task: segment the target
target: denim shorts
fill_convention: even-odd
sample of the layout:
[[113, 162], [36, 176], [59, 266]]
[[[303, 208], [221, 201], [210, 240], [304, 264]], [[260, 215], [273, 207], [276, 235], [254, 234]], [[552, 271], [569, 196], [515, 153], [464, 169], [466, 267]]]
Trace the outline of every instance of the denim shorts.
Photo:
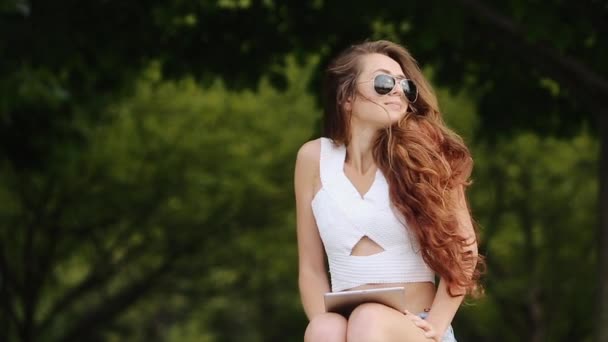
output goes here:
[[[457, 342], [454, 333], [452, 326], [450, 325], [445, 332], [441, 340], [443, 342]], [[427, 312], [422, 312], [417, 314], [420, 318], [425, 319], [429, 316]]]

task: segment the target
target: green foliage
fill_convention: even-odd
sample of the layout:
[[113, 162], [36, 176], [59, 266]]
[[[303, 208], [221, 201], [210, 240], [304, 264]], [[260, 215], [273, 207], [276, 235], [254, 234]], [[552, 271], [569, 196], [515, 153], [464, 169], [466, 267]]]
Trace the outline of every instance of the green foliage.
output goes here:
[[[192, 228], [201, 231], [200, 249], [183, 260], [190, 272], [172, 280], [181, 290], [163, 295], [168, 307], [152, 301], [126, 315], [122, 327], [155, 327], [157, 339], [194, 340], [208, 339], [225, 341], [238, 340], [258, 341], [283, 340], [283, 327], [293, 326], [296, 330], [302, 330], [303, 318], [301, 314], [294, 271], [296, 263], [292, 192], [292, 164], [299, 144], [311, 135], [318, 112], [312, 104], [312, 98], [302, 93], [310, 71], [294, 69], [289, 75], [290, 86], [286, 92], [278, 92], [262, 82], [257, 93], [246, 91], [228, 93], [218, 81], [213, 87], [202, 89], [190, 80], [174, 83], [160, 83], [152, 87], [145, 82], [134, 98], [117, 107], [118, 124], [109, 131], [130, 136], [137, 130], [132, 123], [138, 123], [154, 132], [141, 141], [146, 143], [135, 147], [146, 151], [151, 143], [171, 146], [170, 150], [150, 159], [156, 164], [165, 158], [182, 158], [187, 160], [185, 170], [166, 170], [173, 177], [186, 177], [185, 184], [178, 192], [194, 193], [186, 199], [174, 199], [173, 206], [180, 209], [172, 215], [186, 220], [203, 214], [202, 224]], [[151, 336], [135, 329], [128, 338], [147, 340]], [[107, 141], [116, 142], [116, 146], [128, 146], [114, 136]], [[164, 318], [160, 324], [155, 320], [159, 315]], [[172, 234], [181, 233], [172, 227]]]
[[[5, 0], [0, 2], [0, 297], [0, 340], [17, 341], [91, 340], [299, 341], [306, 323], [297, 296], [294, 221], [291, 182], [296, 147], [317, 132], [318, 110], [314, 105], [323, 63], [343, 47], [367, 38], [388, 38], [406, 44], [441, 88], [438, 92], [447, 122], [464, 136], [474, 154], [476, 165], [471, 196], [473, 212], [482, 227], [483, 250], [488, 257], [487, 297], [457, 315], [456, 334], [462, 340], [506, 340], [563, 341], [589, 339], [592, 324], [603, 325], [589, 316], [595, 297], [595, 219], [597, 187], [597, 125], [585, 125], [605, 113], [608, 47], [601, 38], [608, 32], [606, 7], [599, 1], [497, 2], [458, 0], [448, 6], [442, 2], [389, 2], [380, 6], [371, 2], [184, 1], [94, 2]], [[306, 69], [295, 68], [292, 56]]]
[[[542, 137], [528, 132], [490, 142], [477, 139], [480, 130], [478, 110], [472, 102], [473, 97], [465, 92], [453, 95], [441, 88], [437, 91], [447, 124], [463, 136], [472, 152], [475, 163], [472, 186], [469, 193], [473, 216], [481, 231], [481, 251], [487, 258], [488, 272], [484, 279], [486, 294], [481, 300], [470, 300], [461, 310], [455, 321], [456, 333], [459, 339], [467, 341], [548, 341], [591, 340], [593, 327], [596, 322], [589, 314], [594, 306], [597, 261], [595, 231], [598, 217], [588, 214], [594, 212], [597, 205], [598, 185], [597, 175], [598, 143], [585, 129], [571, 139]], [[431, 77], [434, 73], [428, 70]]]
[[587, 340], [591, 339], [594, 320], [588, 313], [592, 306], [597, 264], [594, 227], [598, 218], [589, 214], [597, 205], [597, 182], [596, 178], [598, 143], [586, 133], [582, 133], [570, 140], [543, 138], [528, 133], [491, 145], [474, 145], [476, 168], [470, 196], [474, 214], [481, 228], [483, 252], [487, 256], [488, 272], [486, 279], [487, 296], [476, 305], [464, 308], [462, 317], [458, 317], [467, 340], [499, 340], [510, 341], [529, 340], [550, 341]]
[[[114, 336], [147, 339], [159, 316], [166, 316], [169, 323], [184, 319], [180, 312], [216, 308], [212, 326], [225, 334], [233, 323], [243, 326], [237, 334], [265, 334], [257, 329], [261, 308], [283, 308], [289, 301], [294, 313], [298, 305], [293, 276], [286, 276], [294, 263], [293, 240], [293, 227], [289, 213], [292, 206], [291, 165], [299, 143], [311, 135], [316, 113], [311, 97], [302, 96], [307, 73], [299, 69], [290, 74], [292, 85], [287, 92], [278, 92], [262, 82], [257, 93], [246, 91], [228, 93], [219, 81], [209, 88], [201, 88], [191, 79], [174, 82], [160, 82], [157, 69], [152, 69], [137, 86], [134, 96], [110, 107], [108, 117], [113, 118], [100, 126], [76, 120], [73, 126], [88, 140], [87, 146], [75, 149], [62, 145], [54, 146], [55, 160], [50, 171], [21, 175], [6, 162], [2, 170], [2, 197], [15, 205], [2, 208], [3, 221], [0, 232], [11, 270], [10, 286], [15, 292], [10, 301], [18, 320], [25, 322], [24, 307], [28, 297], [41, 298], [32, 305], [32, 331], [40, 331], [37, 340], [97, 339]], [[233, 300], [242, 297], [249, 301], [234, 313]], [[274, 287], [287, 294], [260, 296]], [[37, 286], [19, 291], [19, 285], [33, 281]], [[260, 246], [261, 235], [277, 243]], [[25, 250], [34, 266], [17, 256]], [[23, 275], [21, 270], [36, 266], [35, 273]], [[161, 329], [154, 338], [164, 338], [166, 329]], [[274, 272], [265, 272], [272, 265]], [[148, 300], [139, 306], [141, 298]]]
[[[319, 111], [304, 88], [316, 62], [304, 69], [292, 66], [287, 76], [290, 82], [286, 91], [276, 91], [263, 80], [256, 91], [228, 91], [220, 81], [203, 88], [190, 78], [177, 81], [162, 81], [157, 67], [150, 68], [137, 84], [133, 96], [109, 106], [106, 121], [95, 125], [83, 118], [71, 124], [88, 142], [81, 147], [58, 144], [52, 148], [54, 162], [48, 171], [21, 175], [5, 161], [0, 189], [2, 223], [0, 233], [17, 285], [27, 281], [21, 270], [29, 267], [19, 256], [27, 247], [29, 226], [35, 243], [31, 251], [37, 273], [29, 279], [39, 284], [33, 322], [42, 342], [62, 339], [190, 341], [300, 341], [306, 324], [297, 292], [297, 258], [292, 188], [293, 162], [298, 147], [315, 134]], [[482, 251], [487, 255], [489, 270], [486, 279], [486, 297], [465, 306], [454, 322], [460, 340], [529, 340], [539, 333], [543, 340], [557, 341], [589, 336], [593, 322], [587, 315], [593, 296], [581, 294], [581, 283], [592, 284], [595, 265], [592, 210], [597, 189], [596, 168], [597, 142], [584, 132], [571, 139], [540, 138], [530, 133], [492, 144], [475, 140], [479, 121], [476, 108], [467, 92], [453, 95], [445, 89], [437, 90], [447, 123], [463, 136], [472, 150], [476, 164], [470, 196], [473, 213], [482, 231]], [[16, 286], [11, 301], [18, 318], [23, 319], [26, 292], [18, 292]], [[17, 340], [18, 330], [10, 325], [8, 340]], [[135, 284], [137, 291], [127, 291]]]

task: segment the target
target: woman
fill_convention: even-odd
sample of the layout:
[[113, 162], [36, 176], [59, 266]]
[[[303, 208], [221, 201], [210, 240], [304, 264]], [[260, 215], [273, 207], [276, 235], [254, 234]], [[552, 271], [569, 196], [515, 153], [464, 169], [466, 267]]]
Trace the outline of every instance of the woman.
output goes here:
[[[435, 95], [412, 57], [404, 47], [387, 41], [375, 41], [352, 46], [337, 57], [328, 67], [325, 82], [325, 137], [305, 143], [298, 152], [295, 170], [295, 184], [300, 294], [305, 312], [310, 321], [305, 333], [305, 341], [455, 341], [450, 324], [466, 293], [478, 293], [477, 284], [481, 259], [477, 254], [477, 239], [464, 194], [472, 168], [472, 159], [461, 138], [448, 129], [442, 120]], [[403, 286], [408, 310], [401, 312], [381, 304], [367, 303], [360, 305], [347, 317], [325, 311], [322, 294], [331, 290], [325, 262], [327, 256], [332, 292], [369, 288]]]

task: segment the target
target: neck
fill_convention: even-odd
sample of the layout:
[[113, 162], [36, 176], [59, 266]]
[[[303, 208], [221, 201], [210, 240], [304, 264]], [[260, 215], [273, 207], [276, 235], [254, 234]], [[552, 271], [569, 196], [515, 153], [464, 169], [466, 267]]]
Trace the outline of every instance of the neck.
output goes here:
[[372, 169], [376, 169], [376, 164], [373, 158], [372, 147], [373, 149], [373, 140], [377, 132], [377, 128], [368, 127], [364, 127], [356, 124], [355, 119], [351, 123], [351, 139], [349, 144], [346, 148], [346, 163], [360, 174], [365, 174]]

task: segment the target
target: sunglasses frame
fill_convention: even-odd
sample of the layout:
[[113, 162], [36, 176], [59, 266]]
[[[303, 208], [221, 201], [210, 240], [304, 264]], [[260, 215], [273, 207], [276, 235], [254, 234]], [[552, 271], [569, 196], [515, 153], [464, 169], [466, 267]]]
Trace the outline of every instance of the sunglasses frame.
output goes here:
[[[358, 83], [374, 82], [374, 87], [373, 85], [374, 90], [378, 95], [382, 96], [390, 94], [399, 83], [404, 96], [410, 103], [415, 103], [418, 97], [418, 92], [417, 87], [414, 81], [410, 79], [403, 77], [397, 77], [386, 73], [382, 73], [374, 76], [371, 80], [360, 82]], [[383, 94], [378, 91], [376, 85], [376, 79], [379, 77], [390, 77], [393, 81], [393, 86], [387, 93]], [[411, 88], [411, 84], [415, 90], [415, 96], [412, 101], [408, 96], [402, 83], [404, 81], [408, 83], [408, 88]]]

